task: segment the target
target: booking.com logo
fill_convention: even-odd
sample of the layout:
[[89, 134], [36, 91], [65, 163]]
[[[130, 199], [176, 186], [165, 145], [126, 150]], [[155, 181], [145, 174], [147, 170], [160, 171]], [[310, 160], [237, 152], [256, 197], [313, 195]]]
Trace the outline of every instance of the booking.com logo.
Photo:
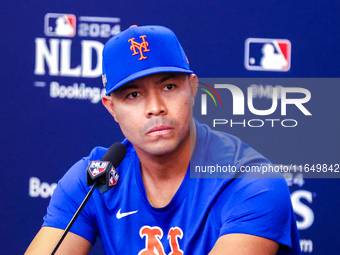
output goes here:
[[[214, 96], [213, 95], [210, 91], [204, 88], [200, 87], [197, 88], [200, 89], [207, 93], [205, 94], [201, 94], [201, 115], [207, 115], [207, 95], [208, 94], [211, 98], [213, 99], [215, 106], [217, 106], [217, 103]], [[217, 97], [222, 107], [222, 101], [219, 95], [215, 89], [211, 86], [205, 83], [199, 82], [197, 82], [201, 85], [203, 85], [210, 89]]]

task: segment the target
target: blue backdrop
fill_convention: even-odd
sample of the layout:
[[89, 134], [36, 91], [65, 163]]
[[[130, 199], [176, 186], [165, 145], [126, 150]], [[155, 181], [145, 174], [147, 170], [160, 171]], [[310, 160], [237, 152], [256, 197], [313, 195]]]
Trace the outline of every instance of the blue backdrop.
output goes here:
[[[0, 97], [1, 145], [4, 179], [1, 191], [1, 219], [0, 249], [2, 254], [22, 254], [39, 229], [55, 184], [72, 164], [88, 154], [95, 145], [108, 146], [123, 139], [118, 126], [101, 104], [100, 50], [109, 37], [134, 24], [141, 25], [157, 24], [169, 27], [176, 33], [186, 52], [192, 69], [200, 78], [220, 78], [222, 83], [232, 84], [241, 89], [245, 98], [245, 115], [234, 114], [231, 93], [215, 88], [223, 100], [223, 106], [215, 105], [211, 96], [207, 97], [207, 116], [201, 113], [203, 90], [199, 90], [195, 107], [195, 118], [212, 126], [213, 118], [228, 120], [227, 125], [216, 125], [216, 129], [235, 134], [266, 156], [275, 164], [313, 166], [324, 164], [335, 169], [339, 162], [339, 110], [338, 97], [340, 87], [338, 79], [325, 79], [339, 77], [340, 41], [339, 20], [340, 6], [337, 1], [169, 1], [111, 1], [107, 0], [87, 1], [27, 1], [19, 0], [12, 2], [1, 0], [0, 16], [1, 28], [1, 84], [2, 92]], [[338, 254], [340, 246], [338, 241], [340, 185], [338, 173], [332, 174], [332, 178], [301, 178], [294, 173], [286, 176], [291, 189], [293, 205], [297, 218], [300, 233], [302, 250], [307, 254]], [[269, 109], [272, 101], [271, 90], [277, 86], [304, 88], [310, 92], [311, 98], [303, 105], [312, 115], [307, 115], [294, 105], [287, 105], [287, 114], [283, 116], [279, 97], [277, 110], [265, 117], [252, 113], [247, 102], [247, 88], [252, 85], [254, 108], [259, 109]], [[100, 245], [96, 245], [91, 254], [103, 254]], [[266, 55], [275, 68], [270, 68], [263, 59]], [[202, 79], [214, 88], [216, 80]], [[305, 93], [295, 93], [296, 98], [305, 98]], [[265, 46], [272, 49], [271, 53], [265, 53]], [[271, 122], [265, 119], [280, 119]], [[212, 112], [221, 114], [213, 117]], [[240, 80], [230, 78], [249, 78]]]

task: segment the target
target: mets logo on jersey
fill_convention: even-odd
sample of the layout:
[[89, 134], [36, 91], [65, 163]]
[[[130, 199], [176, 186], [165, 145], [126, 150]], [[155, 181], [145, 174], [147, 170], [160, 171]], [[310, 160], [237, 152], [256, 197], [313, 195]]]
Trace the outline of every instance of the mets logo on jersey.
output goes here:
[[[163, 231], [160, 227], [156, 226], [152, 227], [146, 225], [141, 228], [139, 233], [141, 238], [145, 238], [145, 248], [138, 253], [138, 255], [166, 255], [161, 239], [163, 238]], [[171, 253], [168, 255], [182, 255], [185, 253], [181, 249], [178, 240], [183, 238], [183, 232], [181, 228], [177, 227], [171, 227], [168, 233], [167, 238], [169, 242], [169, 245], [171, 249]]]
[[69, 37], [71, 37], [75, 36], [76, 31], [76, 19], [75, 15], [71, 14], [49, 13], [48, 12], [45, 16], [45, 25], [44, 29], [46, 37], [47, 36]]
[[[146, 40], [145, 42], [146, 35], [143, 35], [139, 37], [143, 40], [142, 41], [141, 43], [136, 42], [134, 38], [129, 39], [128, 42], [131, 42], [130, 50], [133, 51], [133, 56], [139, 54], [140, 54], [140, 56], [139, 60], [142, 60], [148, 58], [142, 53], [148, 52], [151, 50], [147, 48], [149, 45], [149, 44]], [[138, 49], [138, 53], [137, 51]]]
[[94, 177], [104, 171], [107, 167], [109, 163], [110, 162], [95, 161], [91, 161], [91, 163], [89, 167], [90, 172], [93, 177]]
[[259, 71], [281, 71], [285, 72], [290, 69], [291, 61], [291, 44], [289, 40], [283, 39], [277, 39], [255, 38], [248, 38], [245, 43], [245, 65], [246, 69], [250, 70]]

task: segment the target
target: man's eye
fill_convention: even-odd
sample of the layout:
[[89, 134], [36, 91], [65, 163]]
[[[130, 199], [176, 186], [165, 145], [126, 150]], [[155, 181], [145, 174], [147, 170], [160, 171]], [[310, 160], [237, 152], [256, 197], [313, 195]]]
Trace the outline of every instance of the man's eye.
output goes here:
[[138, 92], [133, 92], [129, 94], [128, 93], [127, 98], [134, 98], [138, 97]]
[[171, 90], [174, 89], [175, 85], [173, 84], [169, 84], [165, 86], [166, 91], [167, 90]]

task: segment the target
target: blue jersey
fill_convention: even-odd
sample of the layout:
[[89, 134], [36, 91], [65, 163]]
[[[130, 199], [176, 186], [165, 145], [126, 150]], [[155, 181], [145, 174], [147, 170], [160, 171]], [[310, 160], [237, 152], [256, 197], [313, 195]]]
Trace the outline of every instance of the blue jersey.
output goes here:
[[[141, 175], [139, 158], [131, 144], [124, 159], [117, 170], [120, 176], [118, 183], [115, 187], [103, 194], [96, 189], [70, 231], [94, 243], [100, 235], [106, 254], [195, 254], [208, 254], [211, 250], [219, 237], [231, 233], [242, 233], [264, 237], [276, 241], [281, 245], [278, 254], [299, 254], [299, 239], [291, 203], [289, 190], [283, 178], [191, 178], [189, 168], [180, 187], [168, 205], [162, 208], [154, 208], [148, 201]], [[197, 139], [190, 165], [232, 165], [238, 168], [245, 165], [266, 164], [268, 160], [237, 138], [230, 135], [212, 130], [208, 127], [197, 122]], [[65, 229], [68, 223], [91, 187], [86, 187], [86, 170], [90, 160], [99, 160], [107, 150], [97, 146], [89, 156], [82, 159], [73, 166], [59, 182], [50, 201], [43, 225], [58, 228]]]

